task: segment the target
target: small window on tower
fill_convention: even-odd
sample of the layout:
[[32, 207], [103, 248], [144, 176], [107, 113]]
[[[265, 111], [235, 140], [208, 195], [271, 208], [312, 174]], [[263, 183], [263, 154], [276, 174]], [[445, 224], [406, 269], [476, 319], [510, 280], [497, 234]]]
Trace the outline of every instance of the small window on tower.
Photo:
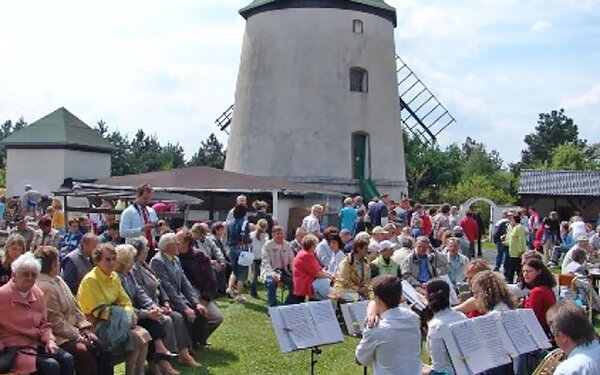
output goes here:
[[368, 73], [365, 69], [357, 67], [350, 68], [350, 91], [359, 92], [368, 92]]
[[353, 32], [358, 34], [362, 34], [363, 32], [363, 22], [360, 20], [357, 19], [353, 20]]

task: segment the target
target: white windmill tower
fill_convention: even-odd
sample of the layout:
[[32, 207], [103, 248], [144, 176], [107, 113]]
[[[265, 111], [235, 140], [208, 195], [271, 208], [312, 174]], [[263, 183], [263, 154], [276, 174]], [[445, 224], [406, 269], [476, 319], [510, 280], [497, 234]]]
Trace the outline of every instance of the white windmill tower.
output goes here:
[[[388, 192], [395, 200], [407, 192], [405, 173], [404, 152], [401, 113], [408, 105], [398, 95], [398, 82], [394, 38], [397, 11], [382, 0], [256, 0], [239, 12], [247, 21], [245, 31], [234, 105], [216, 121], [224, 130], [231, 124], [225, 166], [226, 170], [299, 182], [314, 183], [340, 191], [361, 192], [367, 196]], [[426, 127], [420, 120], [418, 126]]]

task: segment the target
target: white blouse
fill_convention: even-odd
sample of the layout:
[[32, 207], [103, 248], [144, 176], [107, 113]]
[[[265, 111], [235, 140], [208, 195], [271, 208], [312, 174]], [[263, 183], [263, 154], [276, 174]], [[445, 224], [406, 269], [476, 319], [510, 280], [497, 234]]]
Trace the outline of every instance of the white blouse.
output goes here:
[[463, 313], [451, 310], [452, 309], [448, 308], [438, 312], [434, 316], [428, 323], [427, 350], [431, 358], [431, 369], [440, 372], [444, 372], [450, 374], [454, 374], [454, 369], [442, 337], [442, 328], [452, 323], [466, 319], [466, 317]]

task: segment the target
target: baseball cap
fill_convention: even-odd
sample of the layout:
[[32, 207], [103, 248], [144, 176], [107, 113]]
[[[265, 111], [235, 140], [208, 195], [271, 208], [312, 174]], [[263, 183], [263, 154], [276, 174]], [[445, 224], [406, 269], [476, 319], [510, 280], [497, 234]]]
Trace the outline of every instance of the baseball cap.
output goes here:
[[380, 245], [379, 252], [380, 252], [386, 249], [392, 249], [396, 246], [395, 245], [393, 242], [386, 240], [383, 241], [379, 243], [379, 247]]
[[384, 228], [380, 226], [376, 226], [372, 231], [372, 234], [387, 234], [388, 232], [388, 231], [384, 229]]

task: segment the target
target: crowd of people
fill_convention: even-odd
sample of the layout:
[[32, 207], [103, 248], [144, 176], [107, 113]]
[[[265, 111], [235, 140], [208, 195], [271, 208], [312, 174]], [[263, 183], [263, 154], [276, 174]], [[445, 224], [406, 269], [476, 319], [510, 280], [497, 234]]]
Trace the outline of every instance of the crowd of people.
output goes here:
[[[23, 214], [38, 215], [36, 230], [23, 215], [15, 215], [14, 225], [5, 244], [0, 273], [0, 374], [3, 357], [10, 360], [10, 370], [20, 373], [69, 374], [112, 374], [114, 363], [124, 360], [127, 374], [143, 374], [147, 367], [152, 374], [178, 375], [171, 362], [175, 360], [190, 368], [199, 368], [198, 349], [211, 347], [208, 339], [224, 321], [215, 299], [228, 297], [243, 305], [248, 297], [258, 299], [259, 285], [263, 283], [269, 307], [315, 300], [330, 300], [335, 304], [370, 299], [365, 332], [355, 354], [359, 364], [372, 365], [374, 374], [422, 374], [421, 341], [424, 334], [431, 365], [425, 370], [432, 375], [455, 373], [440, 334], [446, 326], [460, 320], [521, 307], [532, 308], [547, 337], [569, 357], [559, 365], [556, 374], [600, 374], [600, 344], [581, 308], [569, 301], [559, 301], [555, 278], [548, 268], [562, 261], [563, 273], [584, 274], [600, 243], [600, 228], [591, 232], [577, 215], [563, 226], [553, 212], [542, 220], [535, 210], [506, 211], [491, 235], [499, 251], [495, 267], [482, 259], [482, 239], [485, 230], [480, 212], [467, 211], [462, 217], [457, 208], [447, 204], [426, 208], [405, 198], [396, 204], [386, 195], [365, 203], [360, 196], [346, 198], [338, 215], [340, 225], [324, 226], [324, 206], [314, 204], [288, 241], [285, 229], [267, 213], [268, 203], [257, 199], [250, 207], [245, 196], [239, 195], [224, 221], [171, 229], [168, 220], [160, 220], [152, 202], [152, 187], [146, 184], [138, 187], [135, 200], [118, 215], [104, 214], [93, 220], [88, 215], [69, 217], [66, 222], [59, 203], [53, 202], [41, 216], [28, 197]], [[515, 358], [512, 364], [489, 370], [486, 374], [530, 374], [546, 353], [539, 351]], [[402, 280], [415, 287], [427, 308], [419, 312], [402, 302]], [[466, 297], [459, 305], [450, 306], [451, 288]], [[288, 294], [278, 300], [278, 289]], [[104, 208], [113, 207], [110, 202], [103, 202]]]

